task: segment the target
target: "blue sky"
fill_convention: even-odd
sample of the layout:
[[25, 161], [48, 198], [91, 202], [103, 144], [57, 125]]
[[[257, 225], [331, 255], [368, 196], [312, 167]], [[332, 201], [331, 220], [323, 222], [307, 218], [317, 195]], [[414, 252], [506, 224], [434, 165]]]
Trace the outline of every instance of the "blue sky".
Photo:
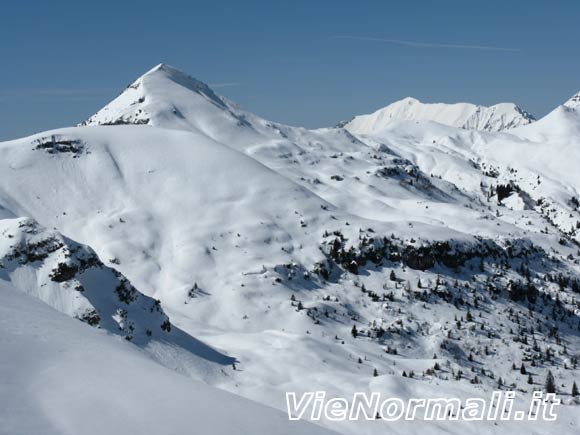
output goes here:
[[408, 95], [427, 101], [467, 101], [486, 105], [509, 100], [540, 117], [580, 89], [580, 1], [494, 1], [254, 1], [57, 1], [4, 2], [0, 16], [0, 141], [55, 127], [71, 125], [83, 120], [117, 95], [126, 85], [157, 63], [166, 62], [209, 84], [224, 95], [257, 114], [276, 121], [309, 127], [328, 126], [357, 114], [369, 112]]

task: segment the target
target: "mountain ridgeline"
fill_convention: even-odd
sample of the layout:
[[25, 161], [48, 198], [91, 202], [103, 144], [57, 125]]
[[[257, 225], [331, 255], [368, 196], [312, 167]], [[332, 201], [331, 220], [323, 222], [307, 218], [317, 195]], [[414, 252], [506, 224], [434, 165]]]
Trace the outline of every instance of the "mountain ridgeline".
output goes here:
[[[78, 126], [54, 130], [0, 144], [0, 280], [67, 315], [126, 339], [165, 367], [276, 408], [285, 409], [285, 391], [327, 390], [342, 398], [356, 391], [380, 391], [394, 397], [484, 396], [498, 388], [511, 388], [525, 402], [551, 372], [556, 390], [565, 404], [556, 423], [534, 422], [534, 431], [566, 433], [578, 416], [578, 399], [570, 394], [574, 381], [580, 381], [580, 152], [580, 110], [578, 94], [538, 121], [510, 102], [487, 107], [466, 104], [424, 104], [410, 97], [332, 128], [309, 129], [268, 121], [236, 105], [202, 82], [162, 63], [136, 80], [115, 99]], [[381, 421], [363, 423], [321, 421], [322, 425], [342, 433], [446, 433], [447, 426], [430, 427], [426, 421], [393, 426]], [[507, 421], [498, 426], [484, 423], [488, 433], [531, 433], [528, 423]], [[482, 430], [461, 422], [453, 429], [476, 434]]]

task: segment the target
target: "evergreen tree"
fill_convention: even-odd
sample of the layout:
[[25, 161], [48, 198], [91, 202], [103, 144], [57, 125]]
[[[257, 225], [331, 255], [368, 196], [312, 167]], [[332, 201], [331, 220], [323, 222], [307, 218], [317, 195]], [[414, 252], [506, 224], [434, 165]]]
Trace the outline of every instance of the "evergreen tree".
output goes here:
[[523, 375], [527, 374], [527, 372], [523, 363], [522, 362], [520, 369], [520, 373]]
[[546, 378], [545, 385], [545, 389], [546, 393], [555, 393], [556, 391], [555, 379], [551, 371], [549, 370]]
[[391, 270], [390, 275], [390, 279], [391, 281], [395, 281], [397, 280], [394, 270]]
[[531, 374], [529, 374], [528, 377], [527, 383], [531, 385], [533, 384], [533, 378]]
[[571, 393], [572, 397], [578, 397], [580, 394], [578, 388], [578, 387], [575, 381], [574, 380]]
[[353, 327], [351, 331], [351, 333], [354, 339], [355, 338], [358, 336], [358, 331], [355, 324], [354, 326], [353, 324]]
[[373, 375], [374, 377], [378, 377], [379, 376], [378, 373], [377, 369], [375, 368], [374, 367]]

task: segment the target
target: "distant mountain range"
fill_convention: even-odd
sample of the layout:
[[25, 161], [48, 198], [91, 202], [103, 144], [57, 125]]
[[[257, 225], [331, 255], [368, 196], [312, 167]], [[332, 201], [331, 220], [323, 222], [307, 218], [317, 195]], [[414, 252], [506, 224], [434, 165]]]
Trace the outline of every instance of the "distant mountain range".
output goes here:
[[489, 131], [501, 131], [529, 124], [536, 120], [533, 116], [512, 103], [501, 103], [488, 107], [465, 103], [446, 104], [442, 103], [427, 104], [409, 97], [391, 104], [370, 114], [356, 116], [351, 120], [340, 125], [355, 134], [374, 134], [389, 126], [393, 122], [404, 120], [423, 121], [433, 121], [450, 126], [465, 129]]

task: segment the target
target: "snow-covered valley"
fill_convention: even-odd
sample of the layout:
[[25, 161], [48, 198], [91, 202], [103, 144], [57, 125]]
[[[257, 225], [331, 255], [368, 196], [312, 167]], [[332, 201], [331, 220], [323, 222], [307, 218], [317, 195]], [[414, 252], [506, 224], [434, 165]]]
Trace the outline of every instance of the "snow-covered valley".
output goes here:
[[[193, 418], [205, 433], [263, 433], [325, 433], [323, 428], [345, 434], [400, 434], [577, 433], [580, 422], [580, 400], [571, 394], [573, 382], [580, 382], [580, 150], [580, 109], [577, 95], [538, 121], [515, 105], [425, 104], [409, 98], [334, 128], [306, 129], [265, 120], [215, 93], [209, 86], [163, 63], [136, 80], [114, 100], [78, 126], [49, 131], [0, 144], [0, 369], [7, 389], [3, 389], [0, 433], [33, 433], [46, 426], [44, 433], [78, 433], [92, 406], [105, 406], [106, 433], [123, 428], [123, 433], [183, 433]], [[529, 402], [533, 390], [542, 389], [549, 371], [554, 374], [560, 405], [557, 421], [437, 422], [420, 420], [392, 423], [381, 421], [295, 423], [269, 406], [285, 412], [287, 391], [325, 391], [336, 398], [373, 390], [396, 397], [487, 397], [495, 389], [514, 390], [523, 405]], [[38, 410], [30, 420], [22, 417], [24, 407]], [[126, 413], [141, 426], [130, 426], [118, 413]], [[50, 366], [33, 366], [40, 357], [50, 361]]]

